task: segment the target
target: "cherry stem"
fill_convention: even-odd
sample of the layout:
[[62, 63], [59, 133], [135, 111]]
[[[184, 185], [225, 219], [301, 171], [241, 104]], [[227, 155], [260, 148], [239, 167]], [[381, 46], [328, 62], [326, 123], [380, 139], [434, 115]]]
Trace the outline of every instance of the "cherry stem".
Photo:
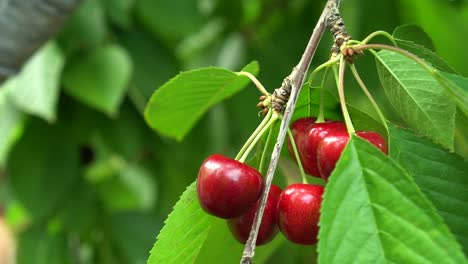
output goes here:
[[[321, 84], [320, 91], [320, 95], [319, 112], [318, 116], [315, 122], [318, 123], [322, 123], [325, 121], [324, 112], [324, 104], [325, 86], [325, 82], [328, 76], [329, 71], [329, 67], [328, 66], [325, 70]], [[309, 115], [310, 117], [310, 112]]]
[[258, 141], [263, 135], [266, 131], [268, 129], [279, 119], [279, 115], [275, 114], [273, 114], [273, 115], [265, 126], [261, 129], [248, 147], [244, 154], [242, 156], [239, 160], [240, 162], [244, 163], [251, 151]]
[[263, 94], [267, 96], [271, 96], [261, 83], [255, 76], [248, 72], [243, 71], [236, 73], [239, 75], [247, 76], [255, 85], [259, 91]]
[[[323, 69], [325, 69], [324, 78], [325, 78], [327, 73], [328, 67], [335, 64], [339, 61], [339, 57], [335, 57], [320, 65], [316, 68], [312, 72], [309, 77], [308, 83], [309, 87], [311, 87], [313, 82], [313, 80], [318, 72], [319, 72]], [[324, 96], [323, 87], [323, 81], [322, 79], [322, 84], [320, 98], [320, 106], [319, 115], [316, 121], [317, 123], [321, 123], [324, 122], [323, 105], [323, 94]], [[309, 115], [310, 117], [310, 112]]]
[[236, 154], [235, 160], [239, 160], [242, 156], [246, 150], [251, 144], [256, 137], [257, 135], [268, 122], [270, 119], [273, 113], [274, 112], [270, 109], [265, 117], [256, 129], [251, 135], [245, 143], [237, 155]]
[[389, 135], [389, 131], [387, 123], [385, 117], [371, 94], [362, 80], [354, 64], [349, 64], [350, 68], [356, 80], [363, 91], [371, 103], [373, 107], [377, 113], [387, 132]]
[[393, 36], [387, 32], [385, 31], [375, 31], [367, 36], [363, 41], [359, 41], [353, 40], [348, 41], [348, 44], [354, 44], [352, 43], [359, 44], [366, 44], [372, 40], [374, 38], [378, 36], [383, 36], [387, 38], [389, 40], [396, 46], [397, 44], [395, 41]]
[[334, 65], [339, 62], [340, 58], [341, 57], [337, 56], [330, 59], [313, 70], [309, 77], [308, 82], [311, 87], [312, 85], [313, 79], [315, 78], [316, 74], [322, 70], [322, 69], [326, 69], [330, 66]]
[[270, 128], [267, 138], [265, 142], [264, 148], [261, 157], [259, 167], [259, 172], [263, 175], [264, 175], [264, 171], [263, 173], [265, 162], [266, 156], [267, 150], [268, 152], [268, 147], [271, 141], [274, 127], [274, 125], [273, 124]]
[[291, 131], [291, 129], [288, 129], [288, 134], [291, 145], [293, 149], [294, 154], [299, 168], [302, 180], [302, 183], [307, 184], [308, 184], [307, 178], [302, 165], [302, 162], [299, 155], [295, 141], [295, 140]]
[[340, 55], [340, 60], [338, 78], [338, 89], [339, 97], [343, 115], [348, 132], [351, 135], [355, 133], [355, 130], [352, 123], [346, 104], [344, 90], [344, 81], [346, 65], [344, 58], [344, 56]]

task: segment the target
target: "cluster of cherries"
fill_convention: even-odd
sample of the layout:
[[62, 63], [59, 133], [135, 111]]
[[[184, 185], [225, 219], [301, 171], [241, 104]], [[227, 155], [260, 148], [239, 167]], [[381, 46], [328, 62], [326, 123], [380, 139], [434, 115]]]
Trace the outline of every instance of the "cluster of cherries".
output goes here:
[[[299, 119], [292, 124], [291, 129], [297, 148], [301, 162], [305, 172], [313, 176], [322, 178], [326, 181], [335, 167], [336, 163], [340, 157], [343, 150], [349, 140], [349, 135], [345, 123], [338, 121], [328, 121], [317, 123], [315, 118], [309, 117]], [[388, 153], [386, 140], [378, 133], [373, 131], [359, 131], [355, 134], [361, 138], [365, 139], [386, 154]], [[294, 158], [291, 142], [287, 142], [289, 151]]]
[[[258, 205], [263, 185], [262, 175], [255, 169], [246, 164], [219, 154], [215, 154], [208, 157], [203, 163], [199, 171], [197, 182], [197, 193], [201, 207], [209, 214], [228, 220], [228, 225], [235, 238], [243, 244], [247, 241]], [[287, 239], [295, 243], [306, 245], [316, 244], [317, 238], [320, 209], [324, 187], [319, 185], [298, 183], [293, 184], [282, 190], [276, 185], [271, 186], [262, 220], [258, 234], [256, 244], [261, 245], [268, 243], [275, 237], [279, 229]], [[301, 118], [292, 124], [291, 129], [304, 170], [309, 174], [327, 180], [349, 139], [349, 135], [344, 122], [330, 121], [315, 124], [315, 118]], [[364, 138], [387, 154], [387, 146], [385, 140], [378, 133], [369, 131], [356, 132], [359, 137]], [[291, 144], [289, 141], [289, 152], [294, 156]]]

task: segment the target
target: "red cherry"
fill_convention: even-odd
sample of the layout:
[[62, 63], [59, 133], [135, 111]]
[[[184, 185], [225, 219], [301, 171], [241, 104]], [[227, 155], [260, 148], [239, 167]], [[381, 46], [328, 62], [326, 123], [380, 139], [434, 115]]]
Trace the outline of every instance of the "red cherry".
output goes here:
[[197, 193], [201, 207], [208, 213], [221, 218], [227, 219], [237, 217], [243, 214], [251, 206], [257, 201], [260, 196], [263, 185], [262, 176], [258, 171], [247, 165], [238, 161], [218, 154], [215, 154], [208, 157], [203, 163], [199, 171], [197, 181]]
[[[335, 131], [346, 131], [346, 126], [343, 122], [335, 121], [329, 121], [321, 123], [314, 123], [315, 119], [313, 118], [305, 118], [295, 121], [291, 127], [302, 163], [305, 172], [316, 177], [320, 177], [317, 161], [317, 148], [322, 139], [329, 133]], [[289, 141], [288, 148], [291, 155], [295, 160], [295, 156]]]
[[[278, 200], [282, 190], [276, 185], [271, 185], [264, 213], [257, 237], [256, 245], [263, 245], [271, 241], [275, 237], [278, 232], [276, 221], [277, 217], [277, 208]], [[259, 202], [258, 201], [248, 209], [248, 211], [241, 216], [237, 218], [231, 219], [228, 220], [228, 225], [232, 233], [237, 240], [243, 244], [247, 241]]]
[[[299, 154], [302, 162], [303, 159], [301, 153], [305, 153], [303, 148], [305, 145], [307, 140], [307, 136], [309, 129], [310, 126], [313, 125], [316, 119], [312, 117], [308, 117], [304, 118], [301, 118], [293, 122], [290, 128]], [[289, 137], [288, 138], [288, 147], [289, 153], [290, 153], [294, 160], [296, 160], [296, 157], [293, 150]]]
[[317, 243], [318, 225], [322, 196], [324, 189], [322, 186], [309, 184], [293, 184], [284, 189], [279, 198], [278, 205], [278, 223], [280, 231], [284, 234], [287, 239], [295, 243], [307, 245], [311, 245]]
[[347, 132], [346, 126], [343, 122], [335, 121], [328, 121], [323, 123], [316, 123], [309, 127], [308, 139], [304, 147], [305, 151], [303, 155], [304, 163], [304, 169], [307, 173], [312, 175], [316, 177], [320, 177], [317, 161], [317, 151], [319, 143], [330, 133], [336, 131], [340, 131]]
[[372, 131], [359, 131], [355, 133], [360, 137], [366, 140], [375, 146], [383, 152], [383, 153], [388, 154], [388, 148], [387, 144], [385, 140], [379, 133]]
[[[349, 133], [341, 131], [336, 131], [329, 134], [320, 142], [317, 153], [317, 157], [319, 168], [320, 174], [324, 180], [327, 180], [334, 168], [337, 162], [340, 157], [342, 152], [346, 145], [349, 140]], [[385, 140], [381, 135], [376, 132], [370, 131], [360, 131], [355, 133], [356, 135], [368, 141], [379, 149], [386, 154], [388, 153], [387, 148], [387, 144]]]

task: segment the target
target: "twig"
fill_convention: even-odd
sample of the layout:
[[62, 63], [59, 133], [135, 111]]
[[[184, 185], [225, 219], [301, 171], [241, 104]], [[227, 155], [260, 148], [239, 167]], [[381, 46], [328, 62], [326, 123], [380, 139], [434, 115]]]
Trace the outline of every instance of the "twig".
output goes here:
[[334, 42], [333, 46], [331, 50], [332, 52], [332, 56], [336, 56], [340, 53], [340, 49], [342, 45], [347, 43], [351, 38], [346, 29], [344, 21], [339, 12], [339, 0], [337, 4], [330, 7], [330, 12], [326, 19], [327, 19], [327, 26], [333, 35]]
[[300, 61], [289, 76], [285, 78], [281, 88], [286, 89], [291, 89], [291, 93], [286, 108], [284, 111], [279, 133], [271, 158], [265, 181], [265, 185], [261, 197], [260, 203], [253, 222], [249, 237], [245, 245], [241, 261], [240, 264], [249, 264], [253, 263], [253, 258], [255, 253], [255, 249], [258, 232], [266, 205], [266, 201], [279, 158], [282, 146], [283, 145], [296, 104], [300, 90], [302, 86], [311, 61], [314, 55], [318, 45], [325, 30], [325, 22], [332, 9], [337, 9], [341, 0], [328, 0], [326, 5], [315, 27], [311, 37], [303, 54]]

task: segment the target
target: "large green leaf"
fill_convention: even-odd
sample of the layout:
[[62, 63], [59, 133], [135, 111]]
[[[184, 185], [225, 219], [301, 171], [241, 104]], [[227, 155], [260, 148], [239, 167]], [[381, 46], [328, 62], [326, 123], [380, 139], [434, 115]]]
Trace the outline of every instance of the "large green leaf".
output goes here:
[[154, 234], [156, 234], [159, 226], [155, 224], [156, 220], [153, 215], [139, 211], [129, 211], [111, 215], [110, 221], [112, 224], [112, 239], [114, 242], [119, 256], [123, 256], [121, 263], [132, 264], [142, 264], [148, 259], [149, 251], [154, 243]]
[[70, 18], [59, 34], [58, 39], [61, 46], [64, 50], [67, 56], [78, 52], [97, 47], [104, 42], [107, 35], [107, 23], [103, 5], [101, 1], [93, 0], [83, 0], [77, 9]]
[[462, 76], [444, 72], [436, 71], [435, 74], [441, 85], [445, 88], [447, 92], [454, 101], [468, 118], [468, 79]]
[[347, 107], [353, 123], [354, 128], [358, 131], [374, 131], [379, 133], [385, 137], [388, 134], [385, 127], [382, 123], [383, 121], [378, 118], [377, 113], [373, 115], [367, 111], [361, 108], [348, 104], [347, 103]]
[[466, 261], [459, 245], [432, 205], [420, 190], [408, 173], [380, 151], [369, 143], [354, 136], [348, 143], [326, 188], [321, 213], [318, 250], [320, 263], [462, 263]]
[[28, 264], [32, 263], [39, 264], [69, 264], [73, 263], [67, 238], [62, 232], [53, 229], [56, 228], [51, 228], [52, 224], [48, 226], [41, 224], [31, 228], [20, 234], [18, 248], [18, 264]]
[[467, 227], [468, 219], [468, 163], [456, 154], [450, 153], [426, 139], [418, 137], [408, 131], [403, 130], [394, 126], [390, 126], [390, 156], [411, 174], [422, 191], [431, 201], [465, 250], [465, 254], [468, 254], [468, 231]]
[[[244, 76], [240, 76], [233, 72], [223, 68], [208, 67], [181, 73], [160, 87], [152, 96], [145, 110], [145, 117], [149, 125], [163, 135], [174, 138], [180, 141], [190, 130], [207, 110], [224, 99], [231, 96], [245, 87], [249, 83], [249, 79]], [[253, 62], [242, 69], [253, 74], [258, 74], [258, 64]]]
[[455, 147], [454, 152], [468, 160], [468, 136], [467, 138], [468, 132], [468, 116], [464, 115], [458, 107], [457, 109], [456, 120], [455, 141]]
[[200, 12], [199, 6], [196, 0], [181, 1], [163, 0], [156, 1], [150, 0], [140, 0], [136, 2], [136, 14], [145, 26], [153, 33], [157, 36], [170, 41], [178, 40], [197, 30], [202, 26], [205, 19]]
[[[111, 175], [106, 175], [94, 176], [97, 177], [104, 177], [101, 179], [95, 179], [94, 186], [101, 198], [103, 203], [109, 210], [116, 211], [134, 210], [138, 209], [142, 210], [146, 209], [147, 210], [153, 207], [155, 203], [157, 195], [157, 189], [155, 184], [151, 177], [151, 173], [136, 164], [128, 163], [122, 160], [122, 164], [117, 168], [112, 168], [112, 162], [108, 163], [106, 159], [103, 164], [98, 162], [94, 165], [101, 166], [96, 169], [106, 171]], [[106, 166], [110, 166], [110, 168], [106, 168]]]
[[41, 219], [56, 210], [60, 203], [64, 202], [64, 198], [71, 189], [79, 174], [79, 165], [78, 148], [75, 139], [71, 138], [71, 130], [70, 123], [58, 123], [52, 126], [48, 125], [37, 119], [33, 119], [25, 128], [24, 134], [12, 150], [8, 158], [7, 167], [9, 175], [9, 183], [15, 196], [27, 210], [33, 220]]
[[102, 3], [106, 10], [106, 12], [110, 20], [117, 25], [128, 29], [131, 25], [131, 18], [132, 20], [131, 12], [134, 5], [136, 1], [134, 0], [101, 0]]
[[396, 53], [383, 50], [377, 53], [376, 59], [379, 76], [389, 100], [394, 107], [405, 122], [419, 133], [432, 139], [450, 149], [453, 149], [456, 110], [455, 105], [443, 88], [431, 74], [414, 62], [406, 57]]
[[435, 53], [435, 49], [431, 39], [423, 29], [418, 26], [412, 25], [405, 25], [398, 27], [394, 30], [393, 35], [395, 41], [398, 46], [412, 53], [425, 60], [432, 65], [437, 68], [444, 71], [448, 72], [455, 73], [455, 70], [449, 66], [446, 62]]
[[395, 40], [400, 40], [409, 41], [413, 42], [413, 43], [424, 47], [432, 51], [435, 51], [435, 48], [433, 44], [432, 40], [422, 28], [416, 25], [411, 25], [405, 24], [407, 25], [402, 25], [395, 28], [392, 34]]
[[131, 61], [126, 51], [117, 45], [108, 45], [95, 50], [86, 56], [75, 58], [65, 69], [63, 79], [65, 90], [72, 96], [86, 104], [110, 115], [115, 115], [128, 87], [132, 71], [132, 66]]
[[[244, 245], [235, 240], [227, 225], [226, 220], [211, 217], [211, 228], [208, 236], [195, 262], [201, 264], [209, 263], [216, 259], [223, 259], [222, 264], [238, 264], [241, 258], [244, 246]], [[269, 263], [268, 259], [279, 246], [280, 246], [287, 241], [279, 232], [274, 240], [265, 245], [256, 248], [255, 263]]]
[[18, 138], [22, 131], [23, 123], [23, 115], [7, 97], [6, 94], [6, 90], [0, 90], [0, 167], [3, 166], [8, 153], [13, 144]]
[[196, 194], [196, 181], [187, 188], [175, 206], [173, 211], [165, 222], [165, 225], [158, 236], [157, 240], [151, 252], [147, 264], [171, 263], [193, 263], [199, 253], [202, 246], [208, 235], [211, 225], [211, 217], [202, 210], [199, 205]]
[[[303, 117], [308, 117], [310, 116], [317, 117], [319, 113], [320, 97], [320, 92], [321, 92], [319, 87], [311, 87], [308, 83], [301, 89], [294, 113], [293, 120]], [[341, 120], [341, 112], [339, 107], [339, 103], [331, 93], [325, 90], [323, 102], [324, 102], [324, 116], [329, 119], [334, 120]]]
[[[236, 241], [230, 232], [225, 220], [216, 218], [205, 213], [199, 205], [196, 192], [196, 181], [189, 186], [175, 206], [173, 211], [165, 222], [165, 225], [161, 231], [153, 248], [147, 264], [166, 263], [208, 263], [214, 259], [223, 259], [223, 263], [238, 263], [242, 254], [243, 245]], [[267, 259], [273, 252], [279, 246], [284, 242], [284, 238], [278, 237], [266, 246], [258, 247], [256, 255], [256, 263], [267, 263]]]
[[[143, 113], [146, 105], [153, 92], [155, 86], [160, 86], [167, 80], [178, 73], [179, 69], [178, 63], [171, 50], [163, 46], [161, 42], [154, 38], [149, 33], [139, 30], [129, 30], [124, 33], [119, 35], [119, 41], [128, 51], [133, 63], [135, 69], [132, 78], [132, 83], [129, 92], [129, 96], [140, 112]], [[156, 67], [157, 71], [154, 70]]]
[[402, 20], [417, 24], [423, 28], [433, 39], [434, 44], [438, 50], [438, 54], [448, 62], [453, 67], [464, 74], [468, 74], [468, 69], [466, 66], [466, 57], [459, 54], [465, 54], [465, 46], [459, 44], [464, 42], [464, 37], [467, 31], [466, 22], [468, 18], [467, 12], [465, 12], [466, 5], [466, 1], [434, 1], [430, 3], [425, 0], [413, 0], [411, 1], [401, 1], [398, 3], [400, 11], [398, 16]]
[[59, 84], [60, 76], [64, 63], [64, 59], [62, 53], [58, 47], [54, 42], [49, 42], [28, 61], [19, 75], [9, 80], [3, 87], [9, 90], [9, 96], [14, 103], [22, 110], [26, 112], [43, 118], [50, 122], [56, 121], [56, 108], [59, 92]]

